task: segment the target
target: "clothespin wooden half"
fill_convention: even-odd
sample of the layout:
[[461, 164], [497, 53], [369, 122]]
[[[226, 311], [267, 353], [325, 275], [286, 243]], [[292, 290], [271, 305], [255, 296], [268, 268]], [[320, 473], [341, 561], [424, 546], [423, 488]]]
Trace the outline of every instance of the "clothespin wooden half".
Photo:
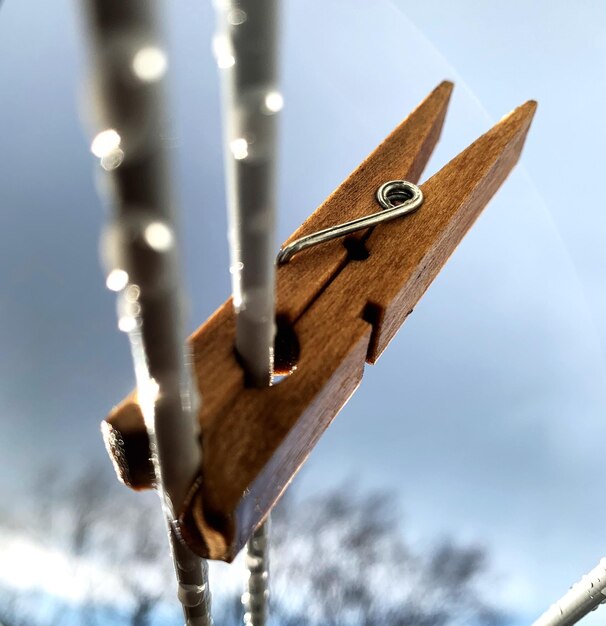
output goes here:
[[[415, 214], [381, 225], [361, 237], [369, 258], [353, 261], [340, 239], [300, 253], [278, 270], [277, 303], [289, 355], [277, 354], [278, 362], [296, 359], [296, 370], [279, 384], [266, 389], [248, 388], [233, 350], [234, 324], [231, 301], [225, 303], [191, 338], [199, 386], [204, 401], [200, 414], [203, 451], [202, 477], [181, 514], [183, 535], [193, 549], [205, 557], [231, 560], [275, 503], [321, 435], [361, 381], [365, 360], [373, 364], [518, 159], [536, 105], [531, 101], [511, 113], [422, 186], [425, 202]], [[443, 82], [309, 218], [291, 239], [376, 211], [374, 195], [380, 184], [392, 179], [418, 180], [440, 134], [452, 86]], [[112, 411], [103, 426], [106, 443], [122, 480], [136, 489], [151, 486], [148, 446], [142, 419], [135, 397], [130, 397]]]

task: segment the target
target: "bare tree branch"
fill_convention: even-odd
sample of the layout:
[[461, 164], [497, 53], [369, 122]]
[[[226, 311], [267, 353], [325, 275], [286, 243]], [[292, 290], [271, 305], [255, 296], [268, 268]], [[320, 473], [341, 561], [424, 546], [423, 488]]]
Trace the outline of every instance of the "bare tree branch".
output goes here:
[[[504, 622], [503, 616], [482, 596], [480, 582], [488, 566], [487, 554], [480, 546], [460, 546], [446, 539], [423, 551], [407, 541], [402, 517], [392, 493], [357, 490], [352, 481], [345, 486], [313, 497], [300, 498], [290, 489], [273, 513], [272, 556], [274, 563], [272, 621], [276, 626], [429, 626], [495, 625]], [[96, 594], [102, 581], [92, 579], [77, 623], [86, 626], [128, 625], [151, 626], [172, 602], [171, 565], [165, 553], [163, 529], [154, 497], [124, 491], [95, 467], [71, 482], [56, 472], [53, 484], [44, 483], [45, 493], [36, 493], [26, 516], [13, 524], [13, 529], [27, 521], [32, 534], [54, 542], [70, 555], [76, 565], [83, 559], [93, 560], [119, 583], [113, 602], [101, 602]], [[216, 603], [217, 625], [239, 626], [241, 618], [240, 595], [232, 592]], [[0, 626], [25, 626], [24, 618], [19, 621], [18, 598], [14, 598], [11, 610], [0, 612]], [[62, 620], [28, 616], [27, 626], [49, 626]], [[180, 623], [175, 611], [175, 626]]]

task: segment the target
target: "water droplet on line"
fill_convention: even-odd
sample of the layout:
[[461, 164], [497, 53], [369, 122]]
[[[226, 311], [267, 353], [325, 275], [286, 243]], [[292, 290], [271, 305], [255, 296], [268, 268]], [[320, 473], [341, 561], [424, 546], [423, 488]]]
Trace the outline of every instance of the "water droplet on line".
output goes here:
[[217, 35], [213, 40], [213, 50], [219, 69], [226, 69], [235, 65], [235, 58], [231, 44], [228, 38], [223, 35]]
[[109, 290], [113, 291], [118, 292], [125, 288], [128, 283], [129, 277], [127, 272], [121, 269], [113, 269], [107, 277], [106, 281], [106, 285]]
[[147, 244], [154, 250], [158, 252], [166, 252], [172, 247], [174, 239], [172, 231], [169, 226], [162, 222], [152, 222], [144, 229], [144, 238]]
[[203, 601], [206, 590], [206, 585], [200, 585], [180, 583], [178, 587], [178, 597], [183, 606], [188, 607], [194, 607], [199, 605]]
[[107, 171], [111, 171], [117, 169], [122, 163], [124, 159], [124, 151], [119, 148], [115, 148], [115, 149], [108, 153], [102, 156], [100, 162], [103, 169]]
[[104, 157], [109, 155], [119, 147], [121, 142], [121, 137], [115, 129], [107, 129], [100, 132], [96, 135], [91, 143], [91, 152], [96, 156], [102, 159]]
[[248, 147], [249, 149], [248, 141], [244, 138], [238, 138], [230, 142], [230, 148], [235, 159], [238, 160], [243, 160], [248, 156], [249, 152]]
[[135, 317], [128, 315], [126, 315], [119, 318], [118, 323], [118, 327], [120, 331], [127, 333], [132, 332], [137, 326], [137, 321]]
[[127, 302], [132, 303], [137, 302], [139, 298], [141, 291], [139, 285], [131, 285], [125, 290], [124, 297]]
[[284, 99], [281, 93], [277, 91], [271, 91], [266, 94], [264, 101], [265, 112], [271, 114], [277, 113], [283, 108], [284, 104]]
[[163, 77], [166, 71], [168, 65], [168, 61], [165, 52], [156, 46], [147, 46], [139, 50], [133, 58], [132, 67], [135, 74], [142, 82], [155, 82]]
[[241, 9], [232, 9], [227, 16], [227, 20], [230, 25], [237, 26], [243, 24], [247, 19], [247, 15], [245, 11]]

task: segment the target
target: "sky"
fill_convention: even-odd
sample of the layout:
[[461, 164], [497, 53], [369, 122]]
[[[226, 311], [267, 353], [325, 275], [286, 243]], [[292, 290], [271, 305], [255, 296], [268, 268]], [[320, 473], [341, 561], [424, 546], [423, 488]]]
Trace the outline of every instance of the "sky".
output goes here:
[[[492, 556], [497, 598], [524, 619], [533, 619], [604, 555], [602, 520], [606, 507], [598, 497], [606, 436], [605, 407], [606, 286], [602, 168], [606, 129], [602, 116], [606, 90], [606, 7], [605, 3], [526, 0], [479, 2], [327, 0], [303, 3], [290, 0], [284, 3], [282, 76], [286, 106], [282, 115], [279, 197], [279, 241], [284, 240], [397, 123], [444, 78], [456, 84], [442, 138], [425, 174], [433, 173], [511, 109], [532, 97], [540, 102], [520, 164], [442, 272], [377, 365], [367, 368], [362, 385], [314, 450], [299, 482], [305, 492], [348, 479], [392, 490], [405, 511], [404, 527], [424, 543], [446, 534], [487, 546]], [[0, 126], [3, 148], [0, 152], [0, 407], [2, 423], [0, 488], [5, 500], [27, 496], [26, 481], [43, 465], [57, 461], [75, 470], [98, 460], [110, 472], [97, 427], [102, 416], [134, 385], [127, 340], [116, 328], [114, 295], [105, 290], [97, 241], [106, 213], [96, 194], [95, 169], [85, 117], [85, 47], [74, 2], [6, 1], [0, 12]], [[189, 295], [188, 328], [196, 328], [229, 294], [218, 77], [210, 46], [215, 21], [210, 1], [176, 0], [167, 8], [172, 151], [181, 221], [183, 274]]]

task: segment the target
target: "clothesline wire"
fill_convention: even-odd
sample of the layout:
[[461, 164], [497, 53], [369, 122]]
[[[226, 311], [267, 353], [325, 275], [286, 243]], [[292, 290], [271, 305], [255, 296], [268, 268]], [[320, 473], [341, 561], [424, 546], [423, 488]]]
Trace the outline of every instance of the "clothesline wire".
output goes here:
[[[232, 291], [236, 320], [236, 348], [246, 373], [248, 384], [258, 387], [267, 387], [272, 382], [275, 327], [276, 187], [278, 115], [283, 102], [278, 86], [278, 0], [216, 0], [218, 27], [214, 42], [214, 50], [221, 77], [225, 143], [224, 150]], [[246, 548], [247, 584], [243, 599], [245, 625], [265, 626], [268, 618], [269, 586], [269, 520], [255, 530]]]
[[113, 214], [102, 236], [102, 249], [107, 272], [107, 286], [118, 293], [118, 325], [129, 337], [136, 378], [138, 399], [148, 432], [157, 488], [161, 501], [177, 582], [177, 593], [182, 605], [186, 626], [212, 626], [206, 563], [191, 551], [181, 538], [177, 519], [189, 490], [198, 476], [201, 464], [201, 450], [197, 440], [197, 412], [199, 401], [185, 349], [181, 303], [181, 283], [178, 270], [177, 241], [167, 154], [163, 139], [165, 126], [163, 80], [168, 65], [160, 32], [157, 0], [86, 0], [83, 6], [88, 28], [92, 65], [91, 98], [96, 118], [91, 150], [100, 160], [103, 175], [101, 183]]

